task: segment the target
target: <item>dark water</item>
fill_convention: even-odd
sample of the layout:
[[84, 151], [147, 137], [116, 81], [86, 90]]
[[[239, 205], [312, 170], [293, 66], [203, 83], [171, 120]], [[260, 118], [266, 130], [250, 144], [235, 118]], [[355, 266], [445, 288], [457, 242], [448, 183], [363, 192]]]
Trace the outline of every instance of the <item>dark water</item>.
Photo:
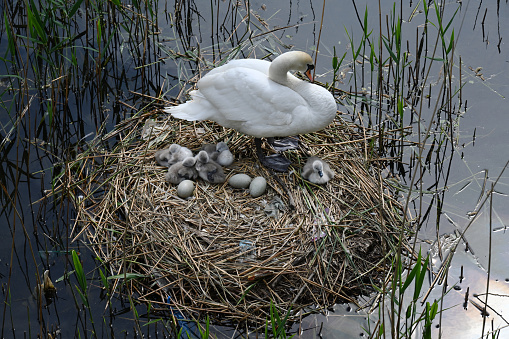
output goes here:
[[[161, 92], [166, 99], [179, 95], [181, 88], [177, 79], [190, 79], [198, 67], [193, 58], [172, 60], [166, 50], [182, 54], [191, 51], [209, 62], [222, 59], [231, 48], [241, 44], [238, 57], [252, 56], [261, 57], [273, 50], [283, 50], [288, 46], [311, 52], [315, 50], [320, 36], [317, 80], [324, 82], [332, 81], [331, 66], [334, 46], [339, 56], [348, 51], [344, 64], [345, 76], [341, 90], [357, 91], [346, 66], [351, 60], [352, 47], [345, 29], [355, 42], [361, 38], [365, 7], [368, 3], [368, 27], [376, 31], [378, 24], [378, 4], [371, 2], [326, 3], [321, 34], [322, 1], [257, 1], [235, 8], [223, 1], [193, 2], [182, 5], [180, 13], [187, 18], [179, 25], [171, 25], [176, 3], [162, 1], [153, 4], [155, 14], [142, 6], [139, 11], [157, 23], [158, 35], [143, 36], [151, 30], [134, 24], [135, 20], [113, 19], [103, 22], [106, 40], [111, 36], [111, 43], [102, 53], [89, 43], [97, 32], [97, 19], [82, 11], [74, 23], [59, 32], [77, 37], [74, 43], [78, 48], [64, 50], [68, 58], [76, 52], [77, 67], [71, 67], [65, 58], [55, 58], [38, 66], [39, 74], [26, 65], [37, 62], [34, 51], [20, 47], [20, 60], [0, 63], [0, 74], [20, 77], [1, 77], [0, 152], [2, 163], [0, 176], [1, 222], [0, 278], [2, 285], [2, 337], [34, 337], [54, 333], [63, 338], [90, 336], [93, 330], [101, 337], [165, 336], [170, 332], [159, 323], [142, 327], [136, 321], [127, 298], [114, 297], [109, 308], [96, 269], [97, 260], [81, 240], [71, 243], [75, 214], [67, 199], [54, 198], [42, 199], [63, 167], [52, 165], [73, 157], [81, 148], [80, 142], [92, 139], [103, 125], [106, 131], [147, 105], [162, 105], [143, 95], [157, 96]], [[444, 143], [439, 165], [428, 166], [423, 178], [424, 188], [435, 193], [424, 196], [422, 239], [435, 239], [436, 235], [464, 229], [473, 220], [468, 214], [476, 208], [509, 159], [506, 98], [509, 94], [508, 51], [504, 39], [508, 30], [509, 6], [465, 1], [461, 4], [444, 1], [446, 18], [451, 18], [458, 8], [453, 26], [457, 43], [454, 55], [456, 75], [461, 60], [462, 99], [467, 110], [454, 120], [454, 135]], [[489, 263], [488, 238], [491, 229], [498, 229], [493, 233], [491, 277], [494, 294], [507, 295], [506, 225], [509, 219], [506, 211], [508, 176], [504, 173], [497, 184], [492, 207], [491, 227], [488, 205], [480, 209], [477, 217], [465, 235], [473, 251], [459, 253], [451, 267], [451, 280], [459, 280], [458, 270], [464, 265], [463, 291], [472, 282], [470, 293], [482, 293]], [[302, 323], [302, 337], [313, 337], [321, 332], [326, 337], [361, 337], [367, 316], [339, 304], [332, 313], [305, 318]], [[68, 252], [72, 249], [79, 251], [88, 279], [92, 314], [82, 307], [73, 277], [55, 283], [58, 297], [52, 304], [41, 309], [31, 294], [44, 270], [48, 269], [54, 281], [73, 269]], [[471, 306], [465, 311], [460, 307], [444, 314], [443, 334], [462, 332], [461, 338], [479, 337], [483, 317]], [[417, 13], [409, 20], [417, 2], [402, 3], [403, 36], [414, 44], [423, 13]], [[3, 3], [1, 9], [10, 16], [18, 34], [24, 35], [22, 3]], [[509, 310], [500, 296], [491, 304], [502, 316], [488, 318], [497, 320], [495, 327], [507, 325], [503, 317]], [[10, 59], [3, 15], [0, 54], [3, 58]], [[387, 22], [394, 4], [385, 0], [382, 6], [382, 22]], [[353, 104], [344, 103], [344, 119], [357, 119]], [[461, 293], [455, 291], [444, 307], [461, 304]], [[272, 28], [292, 26], [259, 36], [264, 22]], [[440, 80], [440, 69], [434, 69], [429, 78], [432, 85]], [[121, 22], [132, 35], [113, 34]], [[135, 307], [145, 323], [147, 310], [143, 304]], [[408, 172], [401, 171], [400, 179], [408, 184], [411, 178]], [[414, 216], [420, 209], [418, 199], [411, 207]], [[431, 96], [437, 95], [436, 87], [432, 86]], [[457, 322], [470, 325], [457, 328]], [[422, 124], [430, 122], [424, 116]]]

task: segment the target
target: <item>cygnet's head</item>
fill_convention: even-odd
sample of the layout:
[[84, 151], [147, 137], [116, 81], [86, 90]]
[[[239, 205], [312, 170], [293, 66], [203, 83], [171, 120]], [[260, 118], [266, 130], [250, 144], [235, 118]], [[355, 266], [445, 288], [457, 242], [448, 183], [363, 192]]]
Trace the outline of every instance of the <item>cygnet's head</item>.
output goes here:
[[319, 176], [322, 177], [323, 177], [323, 165], [321, 161], [317, 160], [313, 162], [313, 170], [318, 173]]
[[173, 154], [174, 153], [178, 152], [180, 150], [181, 146], [177, 144], [171, 144], [169, 148], [169, 152]]
[[202, 150], [202, 151], [199, 152], [196, 159], [200, 162], [203, 163], [208, 163], [210, 158], [207, 152]]
[[224, 151], [229, 150], [229, 149], [226, 143], [224, 142], [219, 142], [216, 146], [216, 151], [220, 152]]
[[182, 166], [189, 167], [193, 167], [195, 165], [196, 161], [197, 160], [193, 157], [188, 157], [184, 159], [182, 163], [184, 165]]

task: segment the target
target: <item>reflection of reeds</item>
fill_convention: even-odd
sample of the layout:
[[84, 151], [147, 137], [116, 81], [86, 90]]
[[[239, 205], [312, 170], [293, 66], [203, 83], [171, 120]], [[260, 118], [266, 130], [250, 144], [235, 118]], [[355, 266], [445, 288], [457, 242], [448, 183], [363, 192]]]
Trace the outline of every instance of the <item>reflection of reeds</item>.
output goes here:
[[[277, 220], [265, 215], [263, 207], [277, 196], [281, 196], [288, 207], [290, 201], [273, 178], [253, 161], [253, 152], [249, 138], [207, 122], [197, 124], [163, 119], [147, 141], [137, 139], [132, 124], [137, 124], [140, 132], [144, 117], [120, 126], [116, 133], [124, 141], [111, 151], [106, 151], [95, 145], [76, 159], [84, 171], [72, 176], [73, 190], [81, 192], [85, 199], [76, 201], [81, 228], [74, 231], [74, 236], [82, 231], [96, 252], [109, 266], [112, 274], [125, 271], [147, 277], [130, 287], [141, 295], [139, 299], [157, 303], [170, 295], [175, 304], [192, 314], [205, 311], [223, 315], [221, 320], [246, 319], [263, 323], [268, 314], [271, 299], [280, 309], [297, 311], [309, 304], [325, 306], [341, 300], [352, 300], [353, 296], [371, 289], [370, 285], [382, 277], [378, 275], [383, 255], [381, 241], [395, 247], [402, 208], [386, 189], [381, 196], [379, 187], [384, 184], [366, 160], [361, 147], [366, 141], [348, 124], [338, 121], [326, 130], [304, 136], [303, 143], [308, 147], [307, 152], [324, 155], [339, 177], [324, 187], [313, 186], [299, 178], [299, 166], [293, 174], [280, 177], [292, 195], [295, 211], [287, 209]], [[253, 177], [261, 175], [267, 178], [272, 190], [263, 198], [253, 199], [245, 192], [231, 189], [226, 185], [215, 185], [199, 182], [194, 199], [186, 201], [176, 198], [175, 187], [168, 187], [163, 178], [164, 170], [156, 165], [153, 159], [154, 150], [170, 143], [178, 143], [196, 150], [203, 143], [229, 139], [230, 149], [240, 160], [227, 170], [227, 174], [246, 173]], [[254, 249], [244, 253], [239, 245], [248, 239]], [[303, 165], [302, 152], [291, 152], [294, 162]], [[387, 230], [381, 230], [383, 217]]]

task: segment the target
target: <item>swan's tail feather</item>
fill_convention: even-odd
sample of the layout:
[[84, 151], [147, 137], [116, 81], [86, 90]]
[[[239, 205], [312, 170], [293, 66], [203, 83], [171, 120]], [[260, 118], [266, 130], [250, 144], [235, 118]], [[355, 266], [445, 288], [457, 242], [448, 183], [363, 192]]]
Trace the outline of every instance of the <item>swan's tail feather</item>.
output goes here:
[[170, 113], [173, 117], [185, 120], [191, 121], [202, 120], [200, 117], [196, 116], [193, 111], [189, 112], [186, 108], [190, 103], [187, 103], [176, 106], [170, 107], [166, 107], [164, 110], [165, 112]]
[[187, 102], [179, 105], [165, 108], [164, 111], [171, 114], [173, 117], [189, 121], [198, 121], [205, 120], [209, 118], [209, 113], [211, 108], [209, 104], [205, 98], [205, 101], [198, 91], [193, 91], [189, 94], [191, 94], [193, 100]]

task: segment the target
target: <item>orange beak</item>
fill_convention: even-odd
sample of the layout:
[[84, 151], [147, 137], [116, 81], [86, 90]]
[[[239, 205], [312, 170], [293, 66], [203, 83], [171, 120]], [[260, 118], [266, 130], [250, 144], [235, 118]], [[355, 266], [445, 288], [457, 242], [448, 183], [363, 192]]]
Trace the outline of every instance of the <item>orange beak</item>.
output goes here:
[[309, 69], [305, 72], [305, 74], [308, 78], [310, 82], [313, 82], [314, 81], [313, 77], [311, 73], [312, 69], [311, 68], [307, 68]]
[[305, 73], [305, 74], [308, 78], [310, 82], [314, 82], [314, 77], [311, 73], [312, 70], [314, 70], [314, 66], [313, 64], [309, 64], [307, 65], [307, 69]]

